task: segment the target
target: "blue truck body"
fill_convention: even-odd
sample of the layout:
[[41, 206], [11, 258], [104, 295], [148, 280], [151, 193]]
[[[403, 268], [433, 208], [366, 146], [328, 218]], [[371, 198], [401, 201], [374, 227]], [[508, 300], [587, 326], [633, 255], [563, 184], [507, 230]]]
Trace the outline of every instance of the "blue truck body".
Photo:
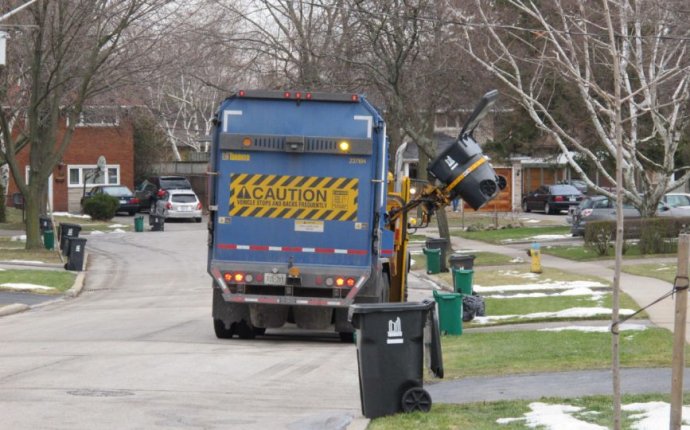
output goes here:
[[213, 315], [217, 335], [248, 334], [292, 322], [303, 328], [322, 329], [334, 324], [337, 332], [348, 333], [352, 331], [346, 320], [347, 307], [354, 302], [377, 302], [385, 299], [383, 268], [391, 245], [382, 246], [386, 205], [388, 152], [385, 125], [380, 113], [361, 95], [347, 94], [242, 91], [226, 99], [219, 108], [213, 133], [209, 173], [210, 207], [208, 270], [213, 279], [214, 294]]

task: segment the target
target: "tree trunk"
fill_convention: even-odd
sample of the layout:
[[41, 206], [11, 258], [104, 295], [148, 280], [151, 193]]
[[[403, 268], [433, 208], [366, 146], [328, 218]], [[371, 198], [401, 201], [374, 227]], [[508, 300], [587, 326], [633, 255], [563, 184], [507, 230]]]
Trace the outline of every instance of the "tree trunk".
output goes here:
[[26, 224], [25, 228], [26, 234], [26, 249], [39, 249], [43, 248], [40, 231], [40, 226], [38, 221], [41, 213], [41, 206], [40, 199], [36, 197], [39, 193], [32, 189], [26, 197], [25, 195], [25, 214]]

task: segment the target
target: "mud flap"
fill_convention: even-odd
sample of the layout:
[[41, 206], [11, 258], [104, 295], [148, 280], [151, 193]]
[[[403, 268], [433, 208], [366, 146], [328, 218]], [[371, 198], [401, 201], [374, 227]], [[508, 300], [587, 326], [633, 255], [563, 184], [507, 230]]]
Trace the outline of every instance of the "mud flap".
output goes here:
[[326, 329], [330, 327], [333, 315], [333, 309], [328, 307], [293, 307], [293, 312], [295, 320], [295, 324], [300, 328], [305, 329]]
[[283, 326], [287, 320], [289, 306], [269, 305], [261, 305], [251, 304], [249, 307], [251, 322], [254, 327], [269, 328], [279, 328]]

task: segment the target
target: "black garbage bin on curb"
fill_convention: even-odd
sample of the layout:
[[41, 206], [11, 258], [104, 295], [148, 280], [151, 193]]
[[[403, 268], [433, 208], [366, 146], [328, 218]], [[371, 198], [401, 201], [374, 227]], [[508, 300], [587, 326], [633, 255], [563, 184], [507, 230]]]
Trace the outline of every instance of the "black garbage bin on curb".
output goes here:
[[426, 248], [431, 249], [441, 249], [440, 264], [440, 272], [449, 272], [447, 261], [448, 263], [447, 250], [448, 244], [448, 240], [443, 238], [427, 238], [425, 242]]
[[84, 262], [86, 239], [82, 238], [70, 237], [68, 241], [69, 243], [68, 261], [65, 265], [66, 270], [78, 271], [82, 271]]
[[165, 218], [162, 216], [153, 214], [149, 214], [149, 224], [151, 227], [151, 231], [164, 231]]
[[81, 226], [77, 224], [61, 223], [60, 222], [59, 226], [60, 248], [63, 255], [68, 255], [69, 251], [68, 240], [70, 238], [77, 238], [81, 230]]
[[427, 361], [431, 371], [438, 377], [443, 378], [443, 369], [438, 321], [435, 312], [435, 303], [429, 299], [419, 303], [388, 303], [358, 304], [350, 306], [348, 318], [356, 330], [358, 364], [359, 368], [360, 395], [363, 415], [370, 419], [402, 412], [422, 411], [427, 412], [431, 409], [431, 398], [428, 392], [423, 389], [423, 369], [425, 350], [427, 354]]

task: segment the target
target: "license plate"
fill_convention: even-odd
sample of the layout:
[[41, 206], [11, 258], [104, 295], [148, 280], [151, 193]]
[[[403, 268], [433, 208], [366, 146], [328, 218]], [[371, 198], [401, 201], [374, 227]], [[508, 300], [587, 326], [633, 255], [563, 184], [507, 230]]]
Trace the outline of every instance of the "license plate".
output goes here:
[[264, 276], [264, 280], [265, 284], [270, 285], [285, 285], [286, 281], [286, 274], [265, 273]]
[[192, 211], [191, 210], [191, 208], [189, 207], [179, 207], [179, 211], [184, 212]]
[[571, 202], [575, 202], [576, 200], [576, 198], [574, 197], [570, 197], [569, 200]]

